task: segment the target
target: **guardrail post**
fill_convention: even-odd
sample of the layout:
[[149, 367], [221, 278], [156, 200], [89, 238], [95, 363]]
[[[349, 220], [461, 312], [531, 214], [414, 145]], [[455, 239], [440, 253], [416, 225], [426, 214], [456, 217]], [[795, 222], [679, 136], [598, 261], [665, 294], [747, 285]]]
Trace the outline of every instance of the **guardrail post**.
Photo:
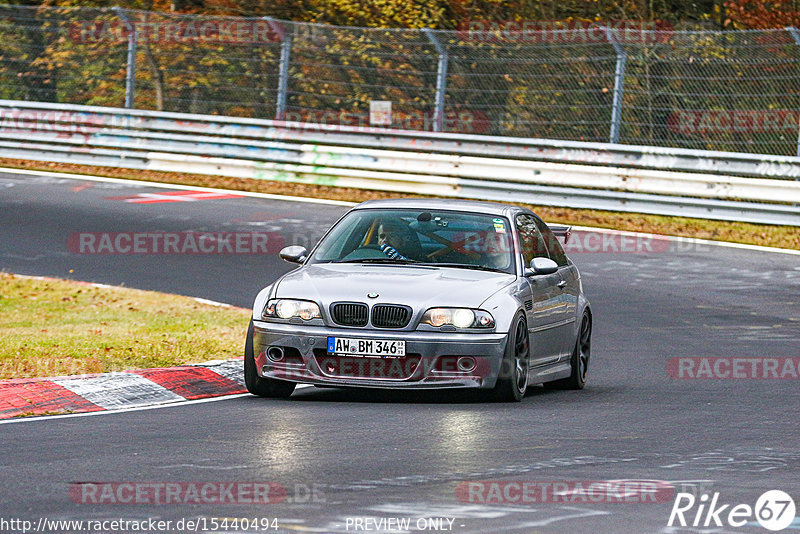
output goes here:
[[424, 31], [428, 39], [436, 49], [438, 56], [438, 60], [436, 86], [433, 131], [440, 132], [443, 130], [443, 121], [445, 98], [447, 73], [449, 56], [447, 51], [436, 36], [432, 29], [424, 27]]
[[[292, 40], [288, 32], [282, 36], [279, 70], [278, 86], [277, 91], [275, 120], [285, 120], [289, 72], [289, 68]], [[271, 17], [265, 17], [266, 20], [271, 20]]]
[[124, 9], [114, 6], [113, 10], [128, 28], [128, 43], [126, 73], [125, 101], [124, 108], [134, 108], [134, 103], [135, 84], [136, 68], [137, 44], [136, 25], [131, 23], [124, 10]]
[[[787, 27], [786, 29], [790, 34], [798, 47], [800, 47], [800, 32], [797, 28], [793, 27]], [[796, 148], [796, 155], [800, 158], [800, 110], [798, 110], [798, 138]]]
[[605, 26], [605, 32], [608, 40], [614, 48], [617, 57], [615, 71], [615, 75], [613, 95], [611, 124], [609, 138], [609, 143], [618, 143], [620, 134], [621, 123], [622, 103], [627, 54], [623, 47], [618, 43], [611, 30]]

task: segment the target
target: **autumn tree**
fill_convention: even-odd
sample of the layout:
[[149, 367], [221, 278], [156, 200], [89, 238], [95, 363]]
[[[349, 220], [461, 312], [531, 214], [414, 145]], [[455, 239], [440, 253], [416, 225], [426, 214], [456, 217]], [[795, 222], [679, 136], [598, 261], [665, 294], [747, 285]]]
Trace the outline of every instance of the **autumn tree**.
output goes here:
[[743, 29], [760, 29], [783, 28], [789, 26], [800, 26], [800, 13], [797, 2], [790, 0], [732, 0], [725, 2], [726, 25], [730, 28]]

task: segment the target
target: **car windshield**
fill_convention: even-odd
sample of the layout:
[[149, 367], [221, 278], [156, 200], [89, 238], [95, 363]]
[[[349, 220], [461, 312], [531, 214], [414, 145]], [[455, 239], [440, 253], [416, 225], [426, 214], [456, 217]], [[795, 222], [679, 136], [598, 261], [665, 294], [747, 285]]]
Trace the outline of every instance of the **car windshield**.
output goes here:
[[503, 217], [465, 212], [386, 209], [365, 209], [352, 212], [342, 219], [320, 243], [311, 258], [311, 262], [395, 264], [416, 264], [484, 270], [499, 271], [513, 274], [515, 268], [513, 243], [508, 220]]

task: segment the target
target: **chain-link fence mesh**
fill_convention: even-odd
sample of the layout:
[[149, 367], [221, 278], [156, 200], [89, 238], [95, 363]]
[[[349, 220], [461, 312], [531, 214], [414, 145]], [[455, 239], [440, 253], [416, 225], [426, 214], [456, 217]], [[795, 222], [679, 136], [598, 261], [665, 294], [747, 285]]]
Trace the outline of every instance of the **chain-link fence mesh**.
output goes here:
[[[602, 28], [529, 31], [435, 31], [341, 27], [261, 19], [207, 17], [112, 9], [0, 6], [0, 94], [1, 98], [124, 107], [126, 100], [126, 79], [134, 108], [362, 126], [370, 126], [370, 101], [391, 101], [391, 127], [407, 129], [606, 142], [793, 155], [798, 151], [800, 96], [800, 32], [790, 29], [754, 31], [669, 31], [663, 28], [633, 33], [607, 31]], [[443, 92], [441, 115], [437, 115], [437, 90]]]

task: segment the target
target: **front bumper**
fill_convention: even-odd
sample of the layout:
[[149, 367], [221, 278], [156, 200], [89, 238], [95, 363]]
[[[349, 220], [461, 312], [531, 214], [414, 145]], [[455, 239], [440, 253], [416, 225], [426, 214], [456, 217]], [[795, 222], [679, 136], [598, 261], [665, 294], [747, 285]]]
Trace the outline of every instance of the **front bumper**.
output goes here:
[[[253, 345], [257, 371], [261, 377], [285, 380], [299, 383], [338, 386], [409, 389], [464, 388], [491, 388], [495, 385], [505, 350], [507, 333], [458, 333], [349, 329], [254, 321]], [[367, 339], [404, 340], [406, 345], [406, 358], [371, 358], [331, 356], [327, 354], [327, 336], [335, 336]], [[475, 368], [468, 371], [457, 369], [457, 359], [466, 356], [473, 357]], [[277, 346], [283, 350], [284, 358], [277, 362], [267, 358], [267, 350]]]

